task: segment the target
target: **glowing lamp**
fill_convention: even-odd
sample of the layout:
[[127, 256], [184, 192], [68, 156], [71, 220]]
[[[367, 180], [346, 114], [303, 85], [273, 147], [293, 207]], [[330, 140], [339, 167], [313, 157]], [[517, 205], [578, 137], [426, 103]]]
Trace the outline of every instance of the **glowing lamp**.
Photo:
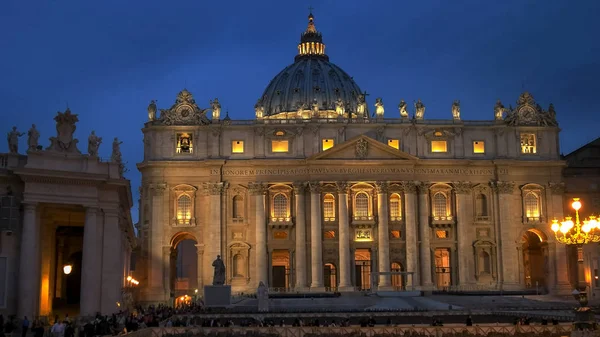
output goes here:
[[579, 198], [573, 198], [573, 201], [571, 205], [573, 209], [575, 209], [577, 212], [581, 207], [582, 205]]
[[560, 224], [559, 226], [558, 221], [557, 219], [553, 219], [552, 222], [551, 229], [556, 233], [560, 228]]
[[69, 275], [72, 271], [72, 265], [68, 264], [63, 266], [63, 271], [65, 275]]
[[132, 280], [132, 277], [130, 276], [128, 276], [127, 279], [128, 282]]

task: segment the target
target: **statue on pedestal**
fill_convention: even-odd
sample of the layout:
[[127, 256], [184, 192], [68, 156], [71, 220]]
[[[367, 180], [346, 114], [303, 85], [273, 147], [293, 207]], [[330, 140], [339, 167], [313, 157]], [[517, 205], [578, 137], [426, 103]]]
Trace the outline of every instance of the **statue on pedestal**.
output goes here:
[[409, 117], [407, 110], [407, 103], [402, 99], [399, 104], [398, 107], [400, 114], [401, 118], [403, 118], [404, 119]]
[[452, 111], [453, 119], [456, 120], [460, 120], [460, 102], [459, 100], [455, 100], [452, 105]]
[[343, 117], [345, 113], [345, 109], [344, 105], [345, 105], [342, 99], [338, 97], [336, 101], [335, 102], [335, 108], [337, 115]]
[[117, 137], [115, 137], [113, 141], [112, 148], [111, 161], [118, 163], [122, 163], [122, 155], [120, 149], [120, 144], [124, 143], [121, 141], [120, 143]]
[[225, 281], [225, 266], [222, 260], [220, 255], [217, 255], [217, 257], [215, 261], [213, 261], [212, 266], [214, 267], [213, 284], [214, 285], [224, 285]]
[[148, 113], [148, 117], [149, 121], [154, 121], [156, 118], [156, 114], [157, 108], [155, 100], [151, 100], [151, 101], [147, 109]]
[[360, 117], [369, 117], [367, 116], [366, 115], [367, 111], [366, 110], [366, 98], [364, 94], [359, 94], [357, 100], [357, 116]]
[[506, 109], [499, 99], [497, 101], [494, 108], [495, 121], [496, 120], [503, 120], [503, 114], [506, 110]]
[[261, 99], [258, 99], [258, 100], [254, 107], [255, 111], [255, 115], [257, 119], [263, 118], [264, 114], [264, 107], [261, 103]]
[[312, 116], [318, 118], [319, 116], [319, 104], [316, 98], [314, 98], [312, 104]]
[[269, 310], [268, 293], [268, 289], [266, 285], [261, 281], [259, 284], [257, 291], [258, 307], [258, 311], [261, 312], [268, 312]]
[[97, 137], [94, 130], [92, 130], [90, 135], [88, 139], [88, 152], [89, 156], [95, 157], [98, 155], [98, 151], [99, 147], [102, 142], [102, 137]]
[[18, 152], [18, 145], [19, 137], [23, 136], [25, 134], [18, 131], [16, 126], [13, 126], [12, 131], [7, 134], [7, 137], [9, 149], [10, 153], [17, 154]]
[[216, 121], [221, 119], [220, 118], [221, 106], [219, 102], [218, 98], [213, 99], [215, 100], [210, 101], [210, 103], [212, 111], [212, 119]]
[[421, 99], [417, 99], [419, 100], [415, 103], [415, 118], [420, 120], [424, 118], [425, 106], [422, 102]]
[[40, 135], [39, 131], [36, 128], [35, 124], [32, 124], [32, 127], [29, 129], [28, 134], [28, 151], [36, 151], [38, 148], [38, 142]]
[[383, 98], [376, 98], [375, 107], [376, 111], [375, 109], [376, 117], [379, 118], [383, 118], [384, 116], [384, 105], [382, 99]]

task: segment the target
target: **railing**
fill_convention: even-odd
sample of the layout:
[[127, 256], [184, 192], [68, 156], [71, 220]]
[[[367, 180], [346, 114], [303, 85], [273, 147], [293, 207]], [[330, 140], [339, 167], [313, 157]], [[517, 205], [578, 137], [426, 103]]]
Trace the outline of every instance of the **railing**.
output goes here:
[[362, 118], [341, 118], [336, 117], [332, 118], [322, 118], [300, 119], [268, 119], [246, 120], [232, 120], [227, 123], [230, 125], [246, 125], [269, 124], [295, 124], [320, 123], [336, 123], [340, 122], [344, 123], [361, 124], [411, 124], [413, 123], [431, 125], [454, 125], [477, 126], [490, 126], [498, 124], [493, 120], [463, 120], [457, 121], [450, 119], [429, 119], [417, 120], [398, 118], [385, 118], [381, 119], [375, 118], [366, 119]]
[[188, 337], [201, 336], [240, 336], [244, 335], [255, 336], [303, 337], [308, 336], [363, 336], [367, 337], [378, 336], [431, 336], [439, 337], [450, 336], [456, 337], [463, 336], [486, 336], [492, 334], [497, 337], [512, 336], [516, 334], [523, 336], [542, 336], [546, 337], [557, 336], [568, 336], [572, 329], [571, 324], [547, 325], [510, 325], [504, 324], [468, 326], [457, 324], [442, 326], [409, 326], [353, 327], [217, 327], [213, 328], [193, 327], [149, 328], [130, 333], [128, 337], [164, 337], [170, 335], [180, 335]]

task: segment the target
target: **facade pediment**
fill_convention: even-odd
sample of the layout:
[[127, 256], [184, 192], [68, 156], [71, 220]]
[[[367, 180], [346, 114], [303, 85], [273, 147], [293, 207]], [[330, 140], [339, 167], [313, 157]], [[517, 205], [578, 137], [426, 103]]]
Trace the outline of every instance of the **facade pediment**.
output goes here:
[[418, 158], [409, 154], [377, 141], [376, 140], [364, 135], [360, 135], [327, 150], [312, 156], [307, 159], [308, 161], [315, 160], [413, 160], [417, 160]]

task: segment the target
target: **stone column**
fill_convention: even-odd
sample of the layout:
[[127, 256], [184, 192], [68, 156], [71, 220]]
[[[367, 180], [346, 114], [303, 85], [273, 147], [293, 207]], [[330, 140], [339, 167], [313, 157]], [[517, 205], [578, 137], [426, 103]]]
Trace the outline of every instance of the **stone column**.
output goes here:
[[426, 290], [431, 289], [433, 285], [432, 280], [431, 249], [430, 246], [430, 228], [429, 221], [430, 217], [429, 208], [429, 191], [430, 183], [422, 183], [418, 186], [419, 192], [419, 225], [420, 247], [420, 258], [421, 286]]
[[196, 244], [197, 254], [197, 288], [199, 293], [203, 292], [204, 283], [203, 278], [203, 266], [204, 244]]
[[[500, 235], [499, 239], [501, 246], [502, 258], [501, 265], [503, 278], [502, 283], [502, 289], [507, 290], [515, 290], [520, 289], [519, 274], [519, 268], [522, 264], [522, 260], [519, 260], [515, 235], [519, 232], [513, 225], [514, 214], [520, 214], [518, 206], [512, 205], [515, 182], [497, 181], [494, 189], [498, 195], [500, 228]], [[517, 210], [515, 213], [515, 206]]]
[[[120, 267], [123, 260], [122, 245], [123, 234], [120, 227], [120, 218], [117, 210], [104, 210], [104, 237], [108, 239], [97, 243], [103, 246], [102, 261], [106, 262], [102, 264], [102, 275], [95, 278], [94, 282], [101, 280], [102, 287], [101, 298], [99, 293], [95, 301], [100, 300], [100, 312], [104, 315], [108, 315], [120, 310], [116, 302], [121, 302], [121, 298], [123, 279], [122, 268], [116, 268], [116, 265]], [[88, 287], [82, 283], [82, 297], [87, 296], [93, 297], [87, 291]], [[97, 263], [101, 262], [98, 258]]]
[[[379, 272], [390, 272], [389, 241], [389, 231], [388, 192], [388, 187], [387, 182], [377, 182], [375, 186], [377, 191], [378, 237], [378, 268]], [[378, 288], [383, 291], [392, 290], [391, 285], [391, 279], [390, 275], [379, 275]]]
[[350, 257], [351, 257], [350, 246], [351, 237], [348, 210], [348, 184], [345, 182], [337, 182], [338, 200], [339, 208], [338, 212], [339, 226], [338, 232], [339, 246], [339, 287], [338, 286], [339, 291], [353, 291], [354, 289], [352, 285]]
[[322, 238], [321, 195], [321, 188], [319, 182], [310, 182], [309, 186], [311, 194], [311, 261], [312, 265], [311, 274], [311, 290], [316, 291], [324, 291], [323, 276], [322, 244]]
[[414, 286], [419, 284], [420, 280], [420, 274], [418, 260], [418, 254], [417, 239], [418, 235], [417, 228], [417, 219], [418, 217], [417, 208], [416, 186], [414, 182], [405, 181], [402, 184], [404, 192], [405, 202], [405, 212], [404, 216], [405, 220], [405, 234], [404, 234], [406, 245], [406, 271], [414, 273], [412, 277], [408, 277], [406, 283], [407, 288], [410, 289]]
[[39, 290], [39, 283], [38, 270], [40, 269], [39, 260], [40, 227], [38, 222], [37, 213], [37, 204], [25, 203], [24, 208], [23, 224], [21, 236], [20, 262], [19, 273], [19, 287], [18, 285], [19, 297], [17, 302], [19, 305], [18, 318], [22, 319], [26, 315], [30, 320], [37, 315], [38, 308], [36, 308], [38, 302]]
[[162, 246], [161, 258], [163, 267], [163, 272], [162, 279], [163, 289], [166, 299], [169, 299], [171, 296], [171, 287], [175, 285], [172, 284], [172, 279], [171, 275], [172, 273], [172, 269], [176, 270], [176, 266], [171, 266], [171, 258], [172, 250], [176, 251], [176, 247], [175, 249], [169, 245], [169, 246]]
[[296, 232], [295, 241], [295, 276], [296, 280], [295, 287], [297, 291], [302, 291], [307, 289], [306, 260], [306, 219], [305, 215], [306, 211], [305, 204], [305, 200], [306, 184], [303, 182], [297, 182], [292, 186], [294, 187], [295, 201], [295, 234]]
[[163, 260], [162, 256], [163, 252], [163, 239], [164, 231], [163, 212], [165, 204], [164, 199], [164, 193], [166, 189], [166, 184], [155, 184], [150, 186], [154, 193], [152, 196], [150, 236], [150, 268], [149, 287], [152, 293], [156, 296], [155, 300], [165, 300], [165, 295], [163, 292], [163, 276], [164, 272], [163, 267]]
[[[566, 247], [564, 244], [554, 243], [554, 248], [552, 242], [554, 239], [550, 236], [549, 251], [549, 255], [550, 261], [549, 272], [554, 282], [552, 291], [557, 294], [564, 295], [570, 295], [572, 290], [569, 279], [568, 262], [568, 256]], [[551, 210], [547, 215], [546, 219], [562, 219], [564, 210], [563, 205], [565, 187], [564, 183], [550, 183], [549, 188], [551, 192]]]
[[102, 241], [98, 242], [97, 238], [98, 230], [97, 231], [98, 224], [97, 209], [91, 207], [86, 208], [84, 230], [82, 259], [81, 286], [80, 315], [84, 317], [94, 316], [100, 309], [101, 288], [95, 287], [103, 281], [99, 278], [97, 265], [101, 265], [102, 255], [98, 255], [98, 246], [101, 246]]
[[221, 195], [225, 188], [225, 183], [221, 182], [216, 183], [208, 183], [208, 192], [210, 196], [210, 220], [208, 233], [209, 241], [209, 258], [216, 259], [217, 255], [221, 255], [224, 259], [222, 248], [221, 209], [222, 202], [221, 199]]
[[[63, 267], [65, 264], [64, 249], [65, 251], [65, 237], [58, 237], [58, 243], [56, 247], [56, 254], [57, 254], [55, 270], [56, 279], [55, 284], [55, 291], [54, 298], [63, 298], [63, 291], [65, 284], [66, 279], [64, 276]], [[69, 261], [66, 262], [70, 263]]]
[[472, 226], [473, 217], [472, 190], [472, 185], [467, 182], [453, 182], [457, 203], [456, 208], [457, 220], [456, 218], [458, 256], [461, 257], [457, 260], [458, 268], [458, 284], [461, 285], [472, 283], [474, 272], [474, 255], [472, 247], [472, 237], [470, 234]]
[[261, 281], [268, 287], [268, 262], [267, 239], [266, 220], [265, 197], [267, 189], [262, 183], [253, 183], [249, 185], [250, 194], [254, 195], [256, 207], [255, 219], [256, 251], [256, 282], [255, 286], [259, 285]]

